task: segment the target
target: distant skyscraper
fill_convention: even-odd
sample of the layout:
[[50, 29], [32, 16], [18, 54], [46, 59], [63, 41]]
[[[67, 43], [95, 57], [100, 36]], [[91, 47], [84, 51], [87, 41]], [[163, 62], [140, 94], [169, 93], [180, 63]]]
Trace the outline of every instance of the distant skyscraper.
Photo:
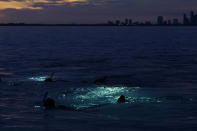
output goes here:
[[195, 15], [194, 18], [194, 24], [197, 25], [197, 15]]
[[163, 16], [158, 16], [157, 21], [158, 26], [159, 25], [163, 25], [164, 23], [164, 21]]
[[118, 25], [120, 25], [120, 20], [116, 20], [116, 25], [120, 26]]
[[173, 25], [178, 25], [179, 23], [178, 19], [174, 18], [176, 19], [173, 19]]
[[194, 12], [192, 10], [190, 13], [190, 24], [194, 25], [195, 23], [195, 19]]
[[132, 23], [132, 19], [129, 19], [129, 25], [130, 25], [134, 24]]
[[108, 25], [114, 25], [113, 21], [108, 21]]
[[172, 24], [171, 20], [168, 20], [167, 24], [170, 25]]
[[189, 19], [188, 19], [186, 14], [184, 14], [183, 17], [183, 24], [185, 25], [189, 25], [190, 24]]
[[126, 17], [125, 21], [125, 25], [128, 25], [129, 21]]

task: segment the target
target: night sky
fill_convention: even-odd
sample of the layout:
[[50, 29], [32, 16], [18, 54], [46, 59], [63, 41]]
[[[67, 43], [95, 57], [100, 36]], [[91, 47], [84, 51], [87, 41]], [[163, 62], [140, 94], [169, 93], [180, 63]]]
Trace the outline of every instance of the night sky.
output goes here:
[[64, 23], [100, 23], [105, 22], [109, 20], [114, 20], [118, 19], [122, 20], [126, 18], [132, 18], [134, 22], [135, 20], [142, 21], [149, 20], [155, 22], [157, 16], [162, 15], [170, 19], [175, 17], [180, 19], [183, 13], [187, 13], [191, 10], [197, 11], [197, 0], [0, 0], [0, 23], [16, 22], [35, 23], [55, 23], [59, 24]]

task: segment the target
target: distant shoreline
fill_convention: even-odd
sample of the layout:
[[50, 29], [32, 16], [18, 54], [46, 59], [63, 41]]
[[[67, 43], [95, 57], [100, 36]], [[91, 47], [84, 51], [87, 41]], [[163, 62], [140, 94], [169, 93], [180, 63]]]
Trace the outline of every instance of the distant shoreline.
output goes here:
[[158, 27], [158, 26], [167, 27], [196, 27], [197, 25], [185, 25], [181, 24], [177, 25], [159, 25], [155, 24], [149, 25], [144, 24], [134, 25], [119, 25], [121, 26], [117, 25], [101, 24], [22, 24], [12, 23], [10, 24], [0, 24], [0, 26], [106, 26], [121, 27], [136, 27], [143, 26], [141, 27], [145, 26]]

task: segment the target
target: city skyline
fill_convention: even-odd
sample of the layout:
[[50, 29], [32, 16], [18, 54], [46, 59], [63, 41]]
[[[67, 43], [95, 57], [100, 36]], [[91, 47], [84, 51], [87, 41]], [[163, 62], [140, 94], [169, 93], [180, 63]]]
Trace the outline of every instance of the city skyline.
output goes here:
[[143, 22], [144, 21], [135, 21], [131, 18], [126, 18], [123, 20], [108, 20], [107, 22], [99, 23], [93, 24], [95, 23], [84, 23], [86, 24], [80, 23], [76, 23], [78, 22], [72, 23], [68, 23], [56, 24], [38, 23], [22, 23], [24, 22], [18, 23], [14, 22], [6, 23], [0, 23], [1, 26], [6, 25], [15, 25], [13, 26], [21, 25], [42, 26], [46, 25], [47, 26], [82, 26], [87, 26], [91, 25], [100, 26], [139, 26], [137, 25], [142, 26], [146, 25], [150, 26], [153, 25], [153, 26], [157, 25], [162, 26], [169, 26], [173, 25], [178, 26], [196, 26], [197, 24], [197, 15], [194, 11], [190, 11], [189, 15], [185, 13], [183, 13], [182, 18], [180, 21], [178, 18], [166, 19], [165, 16], [157, 16], [156, 20], [155, 21], [157, 22], [149, 21], [147, 20]]
[[169, 19], [166, 19], [165, 16], [157, 16], [156, 22], [150, 21], [149, 20], [143, 21], [133, 21], [133, 19], [131, 18], [125, 18], [125, 20], [123, 21], [119, 20], [113, 21], [108, 21], [108, 24], [123, 25], [144, 25], [142, 24], [147, 25], [197, 25], [197, 15], [194, 11], [190, 11], [189, 17], [186, 13], [183, 13], [182, 18], [183, 19], [178, 19], [177, 17]]
[[165, 16], [166, 19], [171, 19], [176, 17], [178, 20], [182, 20], [182, 13], [191, 11], [189, 10], [197, 11], [197, 1], [193, 0], [168, 0], [164, 1], [152, 0], [101, 0], [43, 0], [0, 0], [0, 23], [18, 23], [22, 22], [27, 23], [34, 23], [57, 24], [64, 24], [75, 23], [75, 22], [83, 24], [88, 23], [93, 23], [93, 24], [106, 22], [106, 20], [115, 20], [113, 19], [123, 20], [126, 18], [131, 18], [135, 21], [143, 21], [141, 22], [150, 21], [156, 23], [155, 17], [160, 15]]

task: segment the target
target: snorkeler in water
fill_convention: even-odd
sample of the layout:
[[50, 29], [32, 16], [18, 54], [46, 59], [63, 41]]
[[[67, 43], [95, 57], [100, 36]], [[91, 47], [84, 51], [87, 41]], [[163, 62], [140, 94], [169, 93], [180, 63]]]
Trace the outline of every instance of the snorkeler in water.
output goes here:
[[66, 80], [53, 80], [54, 74], [55, 73], [50, 73], [52, 74], [43, 81], [46, 82], [70, 82]]
[[122, 95], [118, 98], [117, 102], [120, 103], [125, 103], [126, 101], [126, 99], [124, 95]]
[[54, 99], [48, 97], [48, 92], [46, 92], [43, 99], [43, 105], [45, 108], [46, 109], [59, 109], [66, 110], [70, 110], [74, 111], [75, 109], [72, 107], [61, 105], [56, 105], [56, 103]]
[[53, 82], [53, 79], [54, 73], [51, 73], [50, 77], [48, 77], [43, 81], [48, 82]]

